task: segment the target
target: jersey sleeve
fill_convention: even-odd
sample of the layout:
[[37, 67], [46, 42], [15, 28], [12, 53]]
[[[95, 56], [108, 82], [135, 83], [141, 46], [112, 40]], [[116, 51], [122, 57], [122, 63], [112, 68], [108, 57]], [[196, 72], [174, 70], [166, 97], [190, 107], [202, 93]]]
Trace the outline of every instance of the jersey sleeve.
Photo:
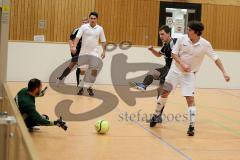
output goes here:
[[71, 34], [70, 36], [70, 40], [74, 40], [75, 39], [78, 32], [78, 29], [74, 29]]
[[101, 28], [100, 37], [101, 42], [106, 42], [106, 39], [103, 28]]
[[26, 113], [30, 119], [32, 119], [35, 123], [40, 125], [49, 126], [53, 125], [54, 124], [50, 121], [43, 118], [36, 110], [34, 105], [27, 105], [29, 106], [25, 106], [29, 108], [28, 112], [26, 112]]
[[209, 42], [206, 47], [206, 51], [208, 56], [214, 61], [215, 61], [219, 58], [216, 52], [214, 52], [214, 51], [211, 44]]
[[180, 39], [178, 39], [174, 45], [172, 49], [172, 53], [178, 55], [181, 47], [182, 38]]
[[81, 38], [83, 34], [84, 29], [84, 25], [82, 25], [79, 29], [76, 35], [77, 38], [81, 39]]

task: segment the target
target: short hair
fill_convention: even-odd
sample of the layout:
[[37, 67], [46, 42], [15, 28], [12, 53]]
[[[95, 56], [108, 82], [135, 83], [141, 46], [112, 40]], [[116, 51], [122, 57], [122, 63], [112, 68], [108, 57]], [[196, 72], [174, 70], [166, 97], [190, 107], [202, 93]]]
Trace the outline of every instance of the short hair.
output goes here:
[[164, 30], [166, 33], [171, 35], [171, 28], [170, 27], [166, 25], [162, 25], [159, 29], [159, 31]]
[[41, 83], [42, 82], [38, 79], [34, 78], [35, 79], [31, 79], [28, 83], [28, 91], [32, 92], [33, 91], [37, 88], [40, 87]]
[[188, 27], [194, 31], [198, 36], [201, 36], [202, 34], [203, 29], [204, 31], [204, 24], [203, 26], [202, 22], [198, 21], [192, 21], [188, 23]]
[[91, 15], [96, 16], [97, 19], [98, 17], [98, 13], [94, 11], [95, 12], [92, 12], [89, 14], [89, 18]]

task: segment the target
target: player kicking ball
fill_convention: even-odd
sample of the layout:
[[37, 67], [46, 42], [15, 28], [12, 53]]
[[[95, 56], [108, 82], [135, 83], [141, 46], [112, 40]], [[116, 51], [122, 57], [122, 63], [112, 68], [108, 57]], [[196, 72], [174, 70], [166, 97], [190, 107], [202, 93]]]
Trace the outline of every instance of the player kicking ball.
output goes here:
[[162, 25], [159, 30], [159, 34], [160, 38], [163, 43], [163, 46], [159, 52], [155, 50], [152, 46], [149, 48], [148, 48], [151, 53], [157, 57], [161, 57], [164, 56], [165, 62], [165, 66], [158, 68], [155, 69], [147, 73], [147, 75], [144, 79], [143, 82], [130, 82], [129, 84], [130, 86], [140, 90], [143, 91], [145, 91], [150, 84], [152, 84], [153, 80], [160, 80], [160, 85], [164, 83], [165, 79], [166, 76], [170, 68], [172, 61], [172, 57], [171, 55], [172, 49], [177, 39], [172, 39], [171, 36], [171, 28], [170, 28], [166, 25]]
[[163, 88], [163, 92], [157, 100], [157, 104], [155, 112], [153, 116], [150, 121], [150, 127], [154, 127], [156, 124], [161, 122], [161, 118], [162, 114], [161, 110], [165, 105], [167, 101], [168, 95], [170, 94], [171, 90], [175, 88], [179, 84], [181, 88], [181, 93], [186, 99], [188, 106], [189, 127], [187, 133], [190, 136], [194, 136], [195, 131], [195, 127], [196, 107], [194, 96], [195, 90], [195, 77], [201, 65], [205, 55], [207, 55], [214, 61], [217, 66], [221, 71], [226, 82], [230, 81], [230, 77], [225, 70], [223, 65], [217, 54], [213, 50], [211, 44], [205, 39], [201, 37], [204, 27], [202, 23], [198, 21], [193, 21], [188, 24], [187, 34], [182, 37], [178, 39], [172, 51], [172, 56], [175, 62], [172, 65], [167, 76], [166, 77], [165, 84], [170, 84], [170, 87]]

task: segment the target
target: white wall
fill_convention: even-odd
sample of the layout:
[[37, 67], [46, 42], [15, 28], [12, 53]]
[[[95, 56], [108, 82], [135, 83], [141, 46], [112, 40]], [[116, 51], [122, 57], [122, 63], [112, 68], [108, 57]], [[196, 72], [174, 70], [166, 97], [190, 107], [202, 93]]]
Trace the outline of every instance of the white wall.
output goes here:
[[[54, 70], [60, 65], [66, 61], [70, 59], [69, 49], [67, 44], [41, 43], [13, 42], [9, 42], [8, 61], [7, 81], [27, 81], [34, 77], [38, 78], [45, 82], [49, 82], [49, 77]], [[222, 60], [224, 64], [226, 69], [231, 76], [231, 82], [227, 83], [224, 81], [220, 71], [216, 67], [214, 63], [207, 57], [205, 59], [203, 63], [200, 71], [197, 75], [197, 87], [202, 88], [221, 88], [236, 89], [240, 89], [240, 76], [239, 72], [240, 64], [239, 62], [240, 58], [240, 52], [217, 52]], [[159, 63], [164, 64], [162, 58], [160, 59], [153, 56], [148, 52], [146, 48], [140, 47], [133, 47], [127, 50], [120, 50], [118, 46], [117, 49], [111, 52], [107, 52], [107, 57], [103, 61], [104, 65], [97, 79], [96, 84], [111, 84], [111, 62], [112, 56], [122, 53], [128, 57], [128, 63], [143, 63], [141, 62]], [[66, 80], [67, 83], [75, 83], [75, 72], [72, 72]], [[147, 72], [142, 70], [141, 72], [129, 73], [127, 74], [127, 78], [131, 78]], [[121, 67], [119, 67], [119, 71], [121, 71]]]

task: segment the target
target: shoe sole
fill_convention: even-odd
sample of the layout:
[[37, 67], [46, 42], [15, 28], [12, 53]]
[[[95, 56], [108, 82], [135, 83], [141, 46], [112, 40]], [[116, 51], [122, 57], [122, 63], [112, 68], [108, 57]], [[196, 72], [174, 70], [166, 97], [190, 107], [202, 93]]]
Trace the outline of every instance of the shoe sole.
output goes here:
[[132, 82], [129, 82], [129, 86], [138, 90], [143, 91], [147, 91], [143, 88], [139, 87], [136, 83]]

